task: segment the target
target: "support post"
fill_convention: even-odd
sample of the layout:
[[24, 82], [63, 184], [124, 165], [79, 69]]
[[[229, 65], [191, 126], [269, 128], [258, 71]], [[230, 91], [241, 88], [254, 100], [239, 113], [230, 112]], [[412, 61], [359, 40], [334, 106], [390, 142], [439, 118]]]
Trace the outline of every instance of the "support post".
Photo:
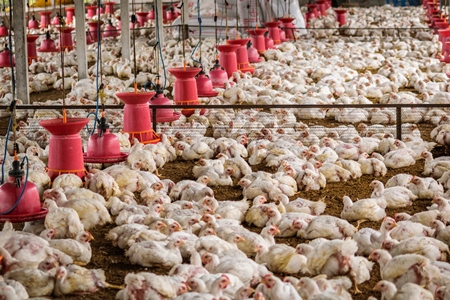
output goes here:
[[155, 0], [155, 6], [158, 13], [158, 17], [157, 24], [158, 30], [157, 34], [158, 34], [161, 47], [164, 45], [164, 36], [163, 11], [163, 0]]
[[401, 107], [396, 107], [396, 138], [400, 140], [402, 139], [402, 118], [401, 113], [402, 115], [402, 111]]
[[86, 79], [88, 76], [87, 69], [88, 71], [87, 65], [86, 42], [86, 34], [85, 21], [86, 17], [84, 0], [74, 0], [75, 6], [75, 13], [76, 27], [75, 32], [76, 46], [76, 50], [78, 65], [78, 79]]
[[189, 27], [188, 22], [189, 24], [189, 1], [187, 0], [183, 0], [182, 3], [183, 3], [182, 12], [182, 13], [184, 17], [184, 27], [183, 24], [181, 30], [182, 40], [185, 40], [189, 38]]
[[[28, 72], [27, 45], [26, 30], [25, 17], [26, 7], [25, 0], [20, 0], [18, 1], [14, 1], [13, 17], [14, 41], [14, 47], [16, 66], [15, 70], [17, 75], [16, 77], [16, 98], [22, 100], [25, 105], [30, 103], [29, 95]], [[12, 45], [9, 45], [10, 51], [14, 51]]]
[[130, 60], [131, 58], [130, 34], [130, 17], [129, 10], [130, 12], [129, 4], [129, 0], [121, 0], [120, 3], [120, 10], [121, 26], [121, 30], [122, 52], [122, 58]]

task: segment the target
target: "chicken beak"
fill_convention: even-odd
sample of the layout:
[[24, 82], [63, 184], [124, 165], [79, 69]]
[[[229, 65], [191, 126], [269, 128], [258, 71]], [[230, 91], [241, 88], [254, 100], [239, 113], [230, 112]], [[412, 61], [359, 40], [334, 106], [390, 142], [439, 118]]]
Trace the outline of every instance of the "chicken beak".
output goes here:
[[279, 228], [277, 226], [273, 226], [275, 227], [275, 234], [274, 235], [281, 233], [280, 232]]
[[[90, 240], [94, 240], [94, 236], [89, 232], [88, 231], [89, 239]], [[55, 233], [56, 235], [56, 232]]]

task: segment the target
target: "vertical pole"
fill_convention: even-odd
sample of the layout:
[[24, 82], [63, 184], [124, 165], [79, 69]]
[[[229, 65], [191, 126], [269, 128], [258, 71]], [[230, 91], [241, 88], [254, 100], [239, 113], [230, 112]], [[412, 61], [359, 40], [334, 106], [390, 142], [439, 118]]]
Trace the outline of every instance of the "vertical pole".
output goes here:
[[78, 65], [78, 79], [86, 79], [88, 76], [87, 69], [88, 71], [87, 65], [86, 42], [86, 34], [85, 21], [86, 17], [84, 0], [74, 0], [76, 26], [75, 31], [76, 46], [76, 50]]
[[[28, 71], [27, 48], [27, 41], [26, 37], [27, 33], [26, 31], [25, 16], [26, 7], [25, 0], [21, 0], [17, 1], [14, 1], [13, 17], [14, 39], [14, 47], [16, 66], [16, 85], [17, 99], [22, 100], [24, 104], [29, 104], [30, 100], [29, 98]], [[14, 51], [12, 45], [9, 45], [10, 51]]]
[[157, 36], [159, 36], [159, 40], [161, 47], [162, 48], [164, 44], [164, 33], [163, 14], [163, 0], [155, 0], [156, 2], [156, 7], [158, 14], [157, 26], [158, 28]]
[[400, 140], [402, 139], [402, 118], [401, 114], [402, 112], [401, 107], [396, 107], [396, 138]]
[[129, 10], [130, 12], [129, 4], [129, 0], [121, 0], [120, 3], [120, 9], [121, 27], [121, 31], [122, 51], [122, 55], [123, 59], [128, 59], [129, 61], [131, 57], [130, 40], [130, 17]]
[[189, 1], [187, 0], [182, 0], [183, 5], [182, 9], [182, 13], [184, 18], [184, 22], [182, 30], [182, 40], [185, 40], [189, 38]]

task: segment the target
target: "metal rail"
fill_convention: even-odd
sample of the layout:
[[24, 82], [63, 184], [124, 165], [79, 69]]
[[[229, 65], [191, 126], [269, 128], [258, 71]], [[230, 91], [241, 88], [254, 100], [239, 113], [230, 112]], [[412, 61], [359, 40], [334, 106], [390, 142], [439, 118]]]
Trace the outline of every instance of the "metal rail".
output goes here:
[[[152, 123], [153, 129], [156, 133], [157, 125], [156, 117], [158, 109], [237, 109], [241, 110], [250, 109], [272, 109], [276, 108], [281, 109], [293, 109], [322, 108], [388, 108], [395, 109], [396, 115], [396, 138], [401, 140], [402, 134], [402, 108], [450, 108], [450, 104], [431, 104], [427, 103], [417, 104], [378, 104], [352, 104], [340, 105], [328, 104], [324, 105], [308, 104], [276, 104], [272, 105], [262, 104], [249, 104], [241, 105], [237, 104], [233, 105], [228, 104], [226, 105], [159, 105], [155, 106], [149, 105], [149, 108], [152, 112]], [[61, 105], [50, 105], [46, 106], [34, 105], [17, 105], [15, 110], [33, 110], [31, 109], [49, 110], [53, 109], [62, 110], [63, 106]], [[95, 109], [96, 105], [77, 105], [75, 106], [69, 106], [68, 109]], [[124, 105], [106, 105], [104, 109], [123, 109]], [[9, 108], [9, 106], [0, 106], [0, 110]]]

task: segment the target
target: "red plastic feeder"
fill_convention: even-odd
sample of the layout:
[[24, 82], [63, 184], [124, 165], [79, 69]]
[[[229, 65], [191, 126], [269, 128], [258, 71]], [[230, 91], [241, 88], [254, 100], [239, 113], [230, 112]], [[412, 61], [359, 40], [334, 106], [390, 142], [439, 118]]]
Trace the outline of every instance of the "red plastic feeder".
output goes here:
[[267, 22], [263, 24], [268, 28], [270, 38], [271, 37], [273, 41], [274, 46], [275, 45], [277, 45], [281, 44], [280, 32], [279, 27], [281, 23], [280, 21], [275, 21], [271, 22]]
[[334, 9], [334, 10], [336, 14], [336, 19], [339, 24], [339, 26], [342, 26], [346, 24], [346, 14], [347, 10], [343, 9]]
[[311, 18], [316, 18], [320, 16], [320, 11], [318, 9], [318, 5], [316, 4], [306, 4], [307, 8], [308, 6], [308, 11], [310, 11], [312, 13]]
[[166, 10], [166, 15], [165, 13], [166, 19], [166, 21], [171, 22], [175, 20], [177, 16], [177, 15], [174, 8], [172, 7], [168, 7]]
[[121, 162], [126, 160], [128, 156], [128, 153], [122, 152], [120, 150], [120, 144], [117, 136], [111, 133], [108, 126], [106, 122], [106, 118], [102, 114], [102, 117], [99, 122], [97, 133], [91, 135], [88, 142], [87, 151], [83, 154], [84, 162], [89, 163], [116, 163]]
[[4, 23], [2, 22], [0, 26], [0, 37], [4, 37], [8, 36], [8, 29]]
[[[176, 112], [172, 109], [170, 108], [166, 108], [168, 109], [157, 109], [156, 112], [156, 121], [159, 122], [172, 122], [179, 119], [181, 115], [180, 113]], [[171, 105], [172, 101], [166, 97], [165, 96], [162, 90], [158, 89], [157, 90], [156, 95], [152, 98], [150, 102], [150, 106], [167, 105]]]
[[265, 43], [265, 39], [264, 35], [267, 30], [267, 28], [254, 28], [256, 29], [252, 29], [248, 30], [249, 35], [250, 33], [252, 45], [255, 47], [259, 54], [261, 54], [265, 51], [266, 51]]
[[140, 11], [141, 12], [136, 12], [137, 17], [137, 21], [138, 21], [140, 27], [144, 27], [145, 23], [148, 21], [148, 17], [149, 13], [148, 12], [144, 12]]
[[47, 209], [41, 207], [39, 192], [35, 184], [29, 181], [25, 182], [24, 177], [24, 171], [20, 169], [20, 162], [16, 159], [13, 163], [13, 169], [8, 172], [8, 181], [0, 186], [0, 222], [4, 222], [8, 221], [14, 223], [31, 221], [45, 218], [48, 211]]
[[237, 64], [238, 69], [244, 73], [249, 71], [252, 75], [255, 71], [255, 67], [251, 66], [249, 62], [248, 56], [247, 45], [250, 39], [246, 38], [247, 39], [241, 39], [229, 40], [228, 43], [234, 45], [239, 45], [240, 47], [236, 50], [236, 54]]
[[294, 35], [295, 27], [293, 23], [292, 22], [296, 19], [294, 18], [287, 17], [285, 18], [279, 18], [279, 21], [282, 21], [281, 28], [285, 31], [286, 39], [290, 40], [294, 39]]
[[87, 18], [91, 18], [95, 16], [96, 14], [97, 6], [93, 5], [91, 6], [86, 6], [87, 14]]
[[52, 12], [50, 11], [42, 11], [38, 13], [41, 15], [40, 20], [40, 27], [44, 29], [48, 27], [50, 24], [50, 16]]
[[49, 145], [48, 167], [47, 172], [52, 181], [58, 176], [62, 174], [74, 174], [83, 179], [85, 175], [86, 171], [84, 166], [82, 141], [79, 133], [82, 128], [89, 122], [89, 118], [67, 118], [65, 123], [62, 118], [56, 118], [54, 119], [48, 119], [39, 121], [39, 124], [51, 133]]
[[238, 71], [237, 62], [236, 52], [240, 45], [232, 44], [228, 44], [226, 45], [218, 45], [217, 48], [219, 52], [219, 62], [223, 67], [227, 73], [228, 77], [231, 77], [234, 72]]
[[119, 36], [120, 34], [116, 27], [112, 25], [112, 23], [110, 19], [107, 25], [106, 25], [103, 33], [103, 37], [108, 38], [114, 38]]
[[251, 46], [247, 48], [248, 55], [248, 59], [250, 63], [258, 63], [263, 61], [265, 60], [261, 57], [260, 56], [257, 49], [255, 47]]
[[203, 70], [201, 70], [196, 77], [196, 83], [198, 95], [200, 97], [214, 97], [218, 95], [218, 92], [213, 90], [213, 87], [211, 79], [207, 76]]
[[271, 38], [267, 35], [265, 37], [265, 48], [268, 49], [273, 49], [275, 48], [274, 45], [273, 39]]
[[[201, 68], [191, 67], [179, 67], [167, 69], [169, 72], [176, 77], [174, 85], [174, 100], [176, 104], [181, 105], [195, 105], [200, 104], [198, 97], [197, 86], [196, 81], [194, 77], [201, 71]], [[194, 112], [195, 109], [182, 109], [181, 113], [187, 117], [191, 116]], [[199, 114], [204, 114], [205, 110], [203, 108]]]
[[98, 31], [102, 28], [100, 28], [103, 23], [103, 21], [97, 22], [99, 21], [89, 21], [91, 22], [87, 22], [91, 36], [92, 40], [95, 42], [99, 41], [98, 40]]
[[444, 56], [445, 57], [440, 60], [441, 62], [450, 63], [450, 40], [449, 40], [444, 43], [444, 44], [442, 52], [443, 52]]
[[60, 16], [58, 11], [54, 17], [53, 17], [51, 21], [51, 25], [56, 26], [60, 25]]
[[58, 27], [58, 29], [60, 32], [59, 42], [59, 46], [64, 50], [66, 49], [71, 50], [74, 48], [72, 37], [72, 36], [71, 32], [76, 28], [68, 27]]
[[110, 15], [114, 14], [114, 8], [115, 2], [103, 2], [103, 3], [105, 7], [105, 12], [106, 14], [110, 14]]
[[0, 53], [0, 68], [10, 67], [12, 66], [10, 65], [15, 66], [15, 64], [14, 55], [12, 58], [12, 62], [11, 64], [10, 57], [10, 51], [8, 47], [6, 45], [4, 49]]
[[68, 7], [65, 8], [66, 14], [66, 24], [69, 25], [73, 23], [74, 13], [75, 8], [72, 6]]
[[323, 16], [326, 16], [327, 14], [326, 10], [327, 8], [326, 1], [324, 0], [317, 0], [316, 3], [318, 6], [318, 10], [320, 10], [320, 14]]
[[442, 48], [444, 48], [444, 43], [445, 43], [447, 38], [450, 38], [450, 29], [448, 28], [444, 29], [442, 29], [438, 30], [439, 40], [442, 44]]
[[37, 48], [36, 41], [39, 37], [39, 35], [27, 35], [27, 50], [28, 60], [28, 64], [31, 64], [33, 59], [37, 59]]
[[86, 44], [89, 45], [94, 43], [94, 41], [92, 37], [91, 33], [88, 29], [86, 32]]
[[124, 124], [123, 131], [128, 132], [130, 141], [133, 141], [134, 137], [138, 139], [140, 143], [147, 144], [154, 144], [160, 142], [160, 137], [153, 131], [151, 122], [149, 105], [148, 103], [155, 94], [155, 92], [124, 92], [118, 93], [115, 95], [125, 103], [124, 110]]
[[152, 20], [156, 19], [155, 18], [155, 12], [153, 7], [152, 6], [149, 12], [148, 17], [148, 18]]
[[38, 29], [39, 27], [39, 23], [36, 19], [34, 15], [34, 13], [31, 18], [28, 22], [28, 28], [31, 29]]
[[209, 75], [213, 87], [224, 88], [224, 85], [226, 81], [227, 83], [229, 78], [227, 73], [224, 68], [220, 65], [218, 59], [217, 61], [216, 59], [215, 64], [211, 70], [210, 69]]
[[50, 35], [48, 31], [46, 34], [46, 39], [44, 39], [41, 43], [40, 47], [38, 48], [38, 52], [59, 52], [59, 51], [56, 47], [55, 42], [54, 40], [50, 38]]

